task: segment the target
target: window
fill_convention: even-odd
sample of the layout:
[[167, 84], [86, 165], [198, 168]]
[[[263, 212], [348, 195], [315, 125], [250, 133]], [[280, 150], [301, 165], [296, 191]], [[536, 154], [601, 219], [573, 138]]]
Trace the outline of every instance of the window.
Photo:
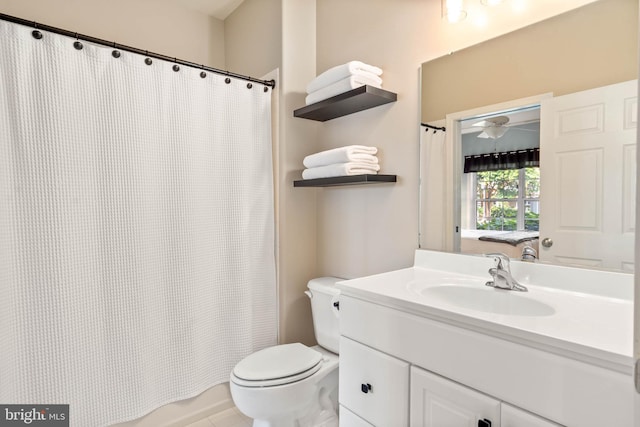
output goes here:
[[535, 231], [539, 230], [539, 192], [540, 184], [538, 167], [470, 173], [473, 184], [469, 186], [472, 193], [475, 221], [471, 220], [471, 226], [475, 222], [475, 229], [489, 230], [514, 231], [518, 230]]

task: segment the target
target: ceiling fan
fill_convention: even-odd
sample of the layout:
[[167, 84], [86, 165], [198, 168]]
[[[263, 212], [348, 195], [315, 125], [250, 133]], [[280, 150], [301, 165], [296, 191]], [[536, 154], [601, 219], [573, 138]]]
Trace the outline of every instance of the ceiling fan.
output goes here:
[[[497, 139], [503, 136], [510, 128], [507, 124], [508, 124], [510, 120], [508, 116], [498, 116], [487, 118], [483, 120], [473, 124], [472, 126], [477, 127], [482, 127], [482, 132], [476, 137], [480, 138], [484, 138]], [[520, 130], [534, 132], [532, 129], [528, 129], [514, 128]]]
[[506, 125], [509, 121], [509, 117], [505, 116], [495, 116], [497, 117], [492, 117], [473, 124], [472, 126], [477, 127], [483, 128], [483, 131], [476, 137], [481, 138], [486, 138], [497, 139], [503, 136], [507, 132], [508, 128]]

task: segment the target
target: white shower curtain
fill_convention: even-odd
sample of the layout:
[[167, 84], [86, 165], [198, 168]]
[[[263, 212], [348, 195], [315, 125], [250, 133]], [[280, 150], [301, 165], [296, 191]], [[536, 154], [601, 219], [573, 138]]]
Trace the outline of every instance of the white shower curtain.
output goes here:
[[210, 73], [203, 79], [199, 70], [184, 67], [174, 72], [172, 63], [155, 60], [148, 66], [142, 56], [124, 52], [116, 59], [111, 49], [83, 43], [81, 51], [73, 47], [73, 39], [44, 32], [41, 40], [31, 37], [32, 29], [0, 21], [0, 404], [70, 404], [71, 427], [105, 426], [138, 417], [166, 403], [193, 396], [214, 385], [227, 381], [233, 365], [245, 355], [276, 342], [277, 329], [270, 115], [271, 90], [264, 92], [261, 83], [247, 89], [247, 82]]
[[[420, 127], [420, 152], [420, 245], [422, 249], [444, 250], [446, 246], [445, 237], [445, 231], [442, 226], [446, 217], [446, 165], [447, 159], [446, 155], [445, 132], [441, 130], [434, 130]], [[438, 121], [437, 126], [444, 125]]]

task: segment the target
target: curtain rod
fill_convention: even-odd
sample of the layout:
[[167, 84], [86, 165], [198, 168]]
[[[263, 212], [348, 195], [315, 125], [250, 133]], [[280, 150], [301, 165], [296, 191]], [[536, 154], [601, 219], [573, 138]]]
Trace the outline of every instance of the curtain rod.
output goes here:
[[42, 30], [101, 45], [157, 59], [207, 71], [256, 83], [262, 84], [275, 89], [276, 80], [263, 80], [248, 76], [245, 76], [231, 72], [210, 67], [175, 58], [169, 57], [165, 55], [155, 53], [109, 41], [90, 36], [85, 35], [32, 21], [27, 20], [17, 17], [0, 13], [0, 20], [6, 21], [34, 28], [38, 30]]
[[520, 149], [511, 151], [497, 152], [480, 154], [475, 154], [464, 156], [465, 159], [470, 158], [478, 158], [496, 156], [507, 154], [527, 153], [534, 152], [538, 151], [539, 153], [540, 149], [539, 147], [535, 147], [535, 148], [524, 149]]
[[422, 126], [424, 126], [429, 129], [437, 130], [441, 130], [446, 132], [446, 127], [439, 127], [430, 125], [425, 123], [421, 123]]

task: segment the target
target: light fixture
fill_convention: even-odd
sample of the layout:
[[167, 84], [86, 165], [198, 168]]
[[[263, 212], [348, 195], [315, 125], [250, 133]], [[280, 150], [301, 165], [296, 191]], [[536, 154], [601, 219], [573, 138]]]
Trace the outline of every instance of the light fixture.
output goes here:
[[506, 125], [510, 120], [508, 116], [494, 116], [496, 117], [491, 117], [476, 123], [472, 124], [472, 126], [482, 128], [482, 132], [476, 137], [480, 138], [484, 138], [497, 139], [503, 136], [507, 131], [509, 129]]
[[442, 16], [447, 19], [451, 23], [456, 23], [461, 21], [465, 19], [467, 15], [464, 5], [464, 0], [441, 0]]
[[492, 7], [501, 4], [503, 0], [481, 0], [481, 4]]
[[498, 139], [504, 135], [507, 132], [508, 128], [506, 127], [486, 127], [488, 128], [484, 128], [483, 132], [487, 135], [488, 138], [493, 139]]

